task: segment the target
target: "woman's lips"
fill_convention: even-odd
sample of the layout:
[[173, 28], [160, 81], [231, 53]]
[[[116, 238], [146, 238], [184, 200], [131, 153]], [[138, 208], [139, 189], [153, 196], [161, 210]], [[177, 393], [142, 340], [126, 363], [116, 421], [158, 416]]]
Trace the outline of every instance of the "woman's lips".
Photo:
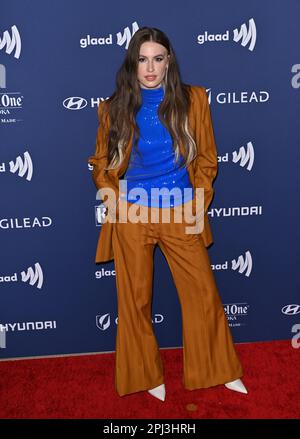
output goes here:
[[152, 76], [148, 75], [150, 76], [145, 76], [145, 77], [148, 81], [152, 81], [156, 79], [157, 76], [152, 75], [154, 76]]

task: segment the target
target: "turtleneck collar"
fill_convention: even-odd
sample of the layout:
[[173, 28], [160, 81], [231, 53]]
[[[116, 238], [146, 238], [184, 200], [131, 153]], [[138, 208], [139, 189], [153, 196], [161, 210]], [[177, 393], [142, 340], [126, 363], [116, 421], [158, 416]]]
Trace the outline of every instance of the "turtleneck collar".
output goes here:
[[161, 87], [153, 89], [147, 88], [140, 88], [143, 102], [152, 103], [162, 102], [164, 95], [164, 90], [162, 86]]

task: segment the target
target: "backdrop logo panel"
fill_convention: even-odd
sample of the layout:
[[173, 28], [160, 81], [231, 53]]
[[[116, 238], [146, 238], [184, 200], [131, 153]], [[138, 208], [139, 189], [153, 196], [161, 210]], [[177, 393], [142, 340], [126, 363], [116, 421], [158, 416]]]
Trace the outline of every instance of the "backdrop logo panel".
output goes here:
[[244, 47], [248, 48], [248, 50], [253, 51], [256, 44], [257, 34], [255, 21], [252, 17], [248, 22], [248, 24], [244, 23], [238, 28], [235, 28], [231, 33], [229, 29], [224, 33], [212, 34], [207, 31], [197, 36], [197, 43], [201, 45], [208, 42], [224, 42], [233, 41], [240, 44]]
[[[0, 221], [1, 255], [0, 290], [0, 358], [9, 358], [114, 351], [118, 318], [115, 262], [95, 264], [95, 252], [107, 209], [98, 199], [88, 159], [95, 151], [98, 122], [98, 105], [114, 93], [116, 75], [134, 34], [145, 25], [161, 28], [169, 36], [178, 59], [183, 82], [206, 88], [212, 118], [218, 157], [218, 173], [214, 183], [214, 196], [208, 210], [214, 241], [207, 249], [234, 339], [238, 342], [291, 339], [293, 335], [297, 344], [299, 317], [298, 222], [299, 214], [298, 199], [300, 150], [299, 111], [300, 64], [297, 34], [300, 3], [293, 0], [293, 9], [276, 0], [252, 1], [247, 3], [232, 1], [218, 2], [218, 16], [214, 5], [197, 0], [188, 8], [181, 2], [168, 3], [154, 1], [152, 10], [160, 12], [149, 16], [149, 7], [137, 1], [107, 3], [104, 9], [99, 1], [91, 0], [87, 5], [78, 0], [43, 2], [32, 0], [30, 10], [19, 0], [6, 4], [0, 30], [0, 146], [1, 210]], [[156, 247], [154, 264], [152, 321], [161, 347], [181, 346], [180, 307], [171, 274], [160, 250]]]
[[249, 277], [251, 273], [253, 264], [251, 253], [248, 249], [244, 255], [240, 255], [235, 259], [231, 259], [231, 265], [227, 259], [224, 263], [211, 264], [213, 270], [222, 270], [220, 271], [229, 270], [229, 267], [230, 268], [235, 271], [246, 276], [247, 277]]
[[226, 316], [230, 327], [238, 327], [245, 326], [250, 306], [249, 303], [231, 303], [229, 304], [223, 304], [225, 313]]
[[245, 205], [243, 206], [226, 207], [216, 208], [212, 208], [208, 211], [208, 215], [212, 218], [229, 217], [241, 216], [245, 217], [250, 216], [255, 216], [259, 215], [260, 217], [263, 213], [263, 209], [262, 206], [258, 205], [249, 206]]
[[286, 315], [293, 315], [300, 314], [300, 305], [296, 304], [288, 304], [290, 305], [286, 305], [281, 309], [282, 313]]
[[218, 162], [222, 165], [231, 163], [239, 165], [242, 168], [248, 171], [251, 171], [254, 165], [255, 153], [253, 142], [248, 141], [245, 146], [240, 146], [238, 150], [232, 151], [231, 156], [231, 162], [230, 159], [230, 153], [228, 152], [222, 155], [218, 154]]
[[10, 30], [5, 30], [3, 33], [2, 37], [0, 37], [0, 50], [2, 50], [6, 53], [13, 56], [18, 59], [20, 58], [21, 52], [22, 43], [21, 42], [21, 37], [18, 29], [16, 25], [12, 25]]
[[26, 269], [21, 271], [19, 276], [18, 272], [14, 272], [13, 274], [4, 274], [0, 275], [0, 283], [6, 283], [17, 282], [20, 280], [38, 289], [42, 289], [44, 278], [42, 267], [37, 261], [32, 268], [32, 266], [27, 267]]
[[131, 24], [131, 30], [128, 26], [124, 28], [122, 32], [117, 32], [114, 39], [112, 33], [105, 37], [93, 37], [89, 34], [85, 37], [80, 39], [80, 47], [85, 49], [89, 46], [94, 46], [111, 45], [116, 44], [123, 47], [127, 50], [131, 39], [134, 34], [139, 28], [139, 27], [136, 21]]

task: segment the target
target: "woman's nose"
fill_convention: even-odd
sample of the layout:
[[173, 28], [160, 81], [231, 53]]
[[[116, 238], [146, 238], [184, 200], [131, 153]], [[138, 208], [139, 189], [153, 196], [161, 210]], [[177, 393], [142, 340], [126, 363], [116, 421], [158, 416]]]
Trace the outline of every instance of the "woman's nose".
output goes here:
[[153, 63], [149, 62], [147, 66], [147, 70], [151, 72], [155, 69], [154, 68]]

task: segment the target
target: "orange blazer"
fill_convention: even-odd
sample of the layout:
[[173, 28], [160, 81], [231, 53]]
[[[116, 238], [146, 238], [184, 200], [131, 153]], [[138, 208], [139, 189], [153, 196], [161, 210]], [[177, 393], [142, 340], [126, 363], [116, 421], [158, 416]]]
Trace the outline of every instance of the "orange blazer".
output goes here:
[[[204, 188], [204, 226], [200, 234], [207, 248], [213, 241], [211, 229], [208, 218], [207, 211], [212, 200], [214, 191], [212, 185], [214, 179], [217, 173], [217, 153], [208, 99], [205, 88], [201, 86], [194, 86], [190, 85], [191, 103], [188, 114], [189, 128], [197, 146], [197, 155], [187, 168], [191, 183], [195, 187]], [[97, 133], [95, 155], [88, 157], [88, 163], [93, 165], [92, 177], [97, 189], [109, 187], [115, 191], [117, 201], [119, 197], [119, 179], [126, 171], [129, 162], [133, 140], [133, 129], [132, 127], [130, 139], [126, 147], [124, 159], [119, 168], [111, 170], [103, 170], [107, 165], [107, 144], [104, 140], [109, 128], [109, 117], [104, 117], [104, 109], [108, 103], [107, 101], [101, 101], [98, 108], [99, 127]], [[112, 233], [114, 223], [108, 221], [102, 224], [99, 234], [96, 252], [95, 262], [105, 262], [114, 259], [112, 244]], [[184, 152], [182, 144], [179, 151]], [[193, 213], [195, 208], [193, 203]], [[193, 202], [195, 204], [195, 196]]]

